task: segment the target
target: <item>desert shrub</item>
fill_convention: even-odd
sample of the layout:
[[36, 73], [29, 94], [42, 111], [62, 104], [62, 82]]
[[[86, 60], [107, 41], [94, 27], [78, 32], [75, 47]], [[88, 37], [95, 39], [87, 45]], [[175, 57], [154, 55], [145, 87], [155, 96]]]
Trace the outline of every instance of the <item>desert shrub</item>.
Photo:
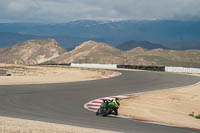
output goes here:
[[195, 117], [194, 112], [193, 112], [189, 114], [189, 116], [194, 117]]
[[196, 115], [195, 116], [194, 112], [193, 112], [188, 115], [197, 119], [200, 119], [200, 114]]
[[200, 119], [200, 114], [196, 115], [198, 116], [195, 116], [196, 119]]

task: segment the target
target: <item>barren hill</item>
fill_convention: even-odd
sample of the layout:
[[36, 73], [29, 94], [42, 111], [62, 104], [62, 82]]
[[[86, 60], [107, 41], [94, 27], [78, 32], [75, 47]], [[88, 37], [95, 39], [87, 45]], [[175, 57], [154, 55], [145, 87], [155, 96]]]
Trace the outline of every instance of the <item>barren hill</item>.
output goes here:
[[200, 50], [192, 50], [178, 51], [172, 50], [156, 49], [148, 51], [144, 51], [142, 50], [139, 52], [136, 51], [136, 49], [133, 49], [131, 53], [130, 50], [127, 55], [128, 59], [126, 60], [128, 61], [127, 64], [142, 65], [147, 65], [164, 66], [168, 66], [187, 67], [195, 67], [199, 68], [200, 66]]
[[5, 50], [7, 49], [5, 48], [0, 48], [0, 53], [4, 51]]
[[140, 47], [134, 49], [127, 52], [126, 51], [122, 51], [109, 45], [110, 44], [103, 43], [99, 43], [92, 41], [87, 41], [89, 42], [85, 42], [79, 46], [78, 46], [72, 51], [64, 54], [50, 61], [50, 63], [89, 63], [108, 64], [120, 64], [139, 65], [156, 65], [156, 63], [139, 57], [140, 58], [137, 57], [138, 53], [142, 54], [142, 50], [144, 52], [148, 50], [142, 48], [138, 48]]
[[134, 48], [128, 51], [127, 52], [131, 54], [142, 54], [148, 51], [148, 50], [142, 47], [137, 47], [135, 48]]
[[23, 43], [12, 46], [14, 47], [4, 49], [0, 49], [0, 63], [22, 64], [26, 64], [30, 65], [30, 64], [53, 63], [87, 63], [110, 64], [133, 65], [143, 65], [148, 66], [146, 65], [165, 66], [173, 66], [194, 67], [200, 67], [200, 50], [189, 50], [181, 51], [158, 49], [148, 50], [141, 47], [137, 47], [128, 51], [122, 51], [110, 45], [105, 43], [101, 43], [90, 41], [85, 42], [78, 46], [72, 51], [68, 52], [64, 49], [53, 39], [47, 40], [33, 40], [27, 41]]
[[152, 50], [153, 49], [159, 48], [168, 49], [168, 48], [160, 44], [150, 43], [152, 42], [146, 41], [139, 41], [131, 40], [129, 41], [128, 41], [119, 45], [118, 48], [125, 51], [133, 49], [133, 48], [142, 47], [146, 49]]
[[76, 47], [73, 51], [69, 52], [66, 53], [58, 57], [51, 60], [51, 62], [56, 63], [92, 63], [107, 64], [111, 64], [132, 65], [142, 65], [169, 66], [175, 66], [194, 67], [200, 67], [200, 50], [192, 50], [180, 51], [159, 49], [148, 50], [144, 48], [140, 47], [137, 47], [128, 51], [122, 51], [104, 43], [99, 43], [92, 41], [88, 41]]
[[175, 66], [192, 67], [200, 67], [200, 50], [189, 50], [179, 51], [171, 50], [155, 49], [156, 50], [152, 50], [147, 52], [142, 56], [147, 60], [149, 60], [157, 62], [157, 64], [159, 64], [167, 66]]
[[47, 40], [33, 40], [22, 42], [24, 43], [17, 44], [11, 47], [6, 49], [2, 49], [2, 50], [0, 53], [0, 63], [20, 64], [24, 64], [29, 65], [38, 64], [49, 60], [59, 56], [67, 51], [61, 47], [54, 39], [49, 39]]
[[88, 41], [81, 44], [81, 45], [76, 47], [75, 49], [70, 52], [64, 54], [52, 60], [53, 62], [60, 63], [68, 63], [72, 62], [77, 63], [98, 63], [102, 64], [107, 63], [111, 64], [118, 63], [124, 63], [123, 52], [118, 49], [111, 46], [105, 43], [99, 43], [92, 41]]

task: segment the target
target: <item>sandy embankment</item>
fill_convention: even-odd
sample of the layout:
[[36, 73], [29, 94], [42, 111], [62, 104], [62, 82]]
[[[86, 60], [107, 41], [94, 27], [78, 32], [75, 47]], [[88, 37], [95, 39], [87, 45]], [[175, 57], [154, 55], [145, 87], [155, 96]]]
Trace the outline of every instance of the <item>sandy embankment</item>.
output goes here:
[[5, 117], [0, 117], [0, 133], [113, 133], [115, 132], [105, 130], [101, 130], [90, 128], [85, 128], [73, 126], [59, 124], [49, 123], [36, 121], [17, 119]]
[[128, 99], [121, 100], [121, 106], [119, 109], [120, 114], [128, 116], [133, 118], [138, 119], [146, 120], [156, 122], [173, 125], [181, 127], [185, 127], [196, 128], [200, 129], [200, 119], [196, 119], [188, 115], [193, 112], [197, 115], [200, 114], [200, 84], [195, 85], [185, 87], [172, 89], [168, 90], [158, 91], [134, 95], [132, 98]]
[[27, 84], [36, 84], [53, 83], [72, 82], [78, 81], [93, 80], [98, 79], [96, 78], [103, 75], [107, 75], [113, 73], [110, 71], [93, 69], [79, 68], [61, 67], [56, 66], [58, 67], [53, 66], [49, 67], [41, 66], [28, 66], [14, 65], [0, 64], [0, 70], [7, 70], [7, 73], [11, 74], [11, 76], [0, 76], [0, 85], [8, 85]]

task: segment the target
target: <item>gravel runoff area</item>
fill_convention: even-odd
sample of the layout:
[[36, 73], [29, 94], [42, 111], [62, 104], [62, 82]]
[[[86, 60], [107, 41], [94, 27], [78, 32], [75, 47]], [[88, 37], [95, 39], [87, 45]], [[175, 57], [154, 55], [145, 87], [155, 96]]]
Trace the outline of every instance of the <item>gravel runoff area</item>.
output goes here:
[[[94, 80], [103, 75], [108, 75], [112, 73], [111, 71], [95, 69], [79, 68], [73, 68], [61, 66], [28, 66], [18, 65], [4, 64], [0, 64], [0, 70], [5, 71], [7, 71], [7, 74], [12, 74], [9, 76], [0, 76], [0, 85], [7, 85], [28, 84], [36, 84], [51, 83], [72, 82], [90, 80]], [[112, 131], [101, 130], [89, 128], [85, 128], [67, 125], [65, 125], [43, 122], [35, 121], [19, 119], [6, 117], [0, 117], [0, 133], [112, 133]]]
[[[200, 129], [200, 119], [197, 119], [188, 115], [192, 113], [193, 111], [195, 116], [197, 116], [200, 112], [200, 83], [194, 85], [183, 87], [165, 90], [136, 94], [132, 97], [128, 99], [124, 99], [119, 102], [121, 102], [121, 106], [119, 110], [120, 115], [128, 116], [134, 119], [151, 121], [166, 124], [172, 125], [180, 127], [185, 127], [189, 128]], [[197, 74], [193, 76], [200, 76], [199, 74]]]
[[78, 68], [73, 68], [65, 66], [28, 66], [18, 65], [4, 64], [0, 64], [0, 71], [7, 71], [7, 74], [9, 74], [12, 76], [1, 76], [0, 74], [0, 85], [9, 85], [28, 84], [37, 84], [54, 83], [73, 82], [79, 81], [94, 80], [103, 75], [108, 75], [112, 73], [111, 71], [105, 70], [96, 69]]
[[0, 117], [0, 133], [113, 133], [115, 132], [104, 130], [95, 129], [91, 128], [85, 128], [73, 126], [67, 125], [57, 124], [53, 123], [49, 123], [37, 121], [27, 120], [19, 119], [4, 117]]

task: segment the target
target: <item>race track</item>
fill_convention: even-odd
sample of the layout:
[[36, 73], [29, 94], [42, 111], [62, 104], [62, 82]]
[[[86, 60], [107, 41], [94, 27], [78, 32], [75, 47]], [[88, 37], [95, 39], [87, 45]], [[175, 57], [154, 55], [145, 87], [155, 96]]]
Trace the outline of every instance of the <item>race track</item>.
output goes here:
[[84, 127], [88, 127], [118, 131], [134, 133], [197, 133], [197, 131], [189, 131], [185, 129], [170, 127], [163, 126], [150, 124], [119, 118], [106, 117], [106, 118], [101, 117], [97, 117], [94, 113], [87, 110], [83, 108], [84, 104], [89, 101], [100, 97], [104, 97], [114, 95], [127, 94], [132, 93], [149, 91], [161, 89], [165, 89], [174, 87], [178, 87], [193, 84], [199, 82], [200, 78], [195, 77], [191, 76], [186, 76], [177, 74], [158, 72], [135, 72], [121, 71], [123, 75], [114, 78], [91, 81], [87, 81], [70, 83], [49, 84], [43, 85], [30, 85], [8, 86], [0, 86], [0, 115], [4, 116], [28, 119], [59, 123], [64, 124], [75, 125]]

